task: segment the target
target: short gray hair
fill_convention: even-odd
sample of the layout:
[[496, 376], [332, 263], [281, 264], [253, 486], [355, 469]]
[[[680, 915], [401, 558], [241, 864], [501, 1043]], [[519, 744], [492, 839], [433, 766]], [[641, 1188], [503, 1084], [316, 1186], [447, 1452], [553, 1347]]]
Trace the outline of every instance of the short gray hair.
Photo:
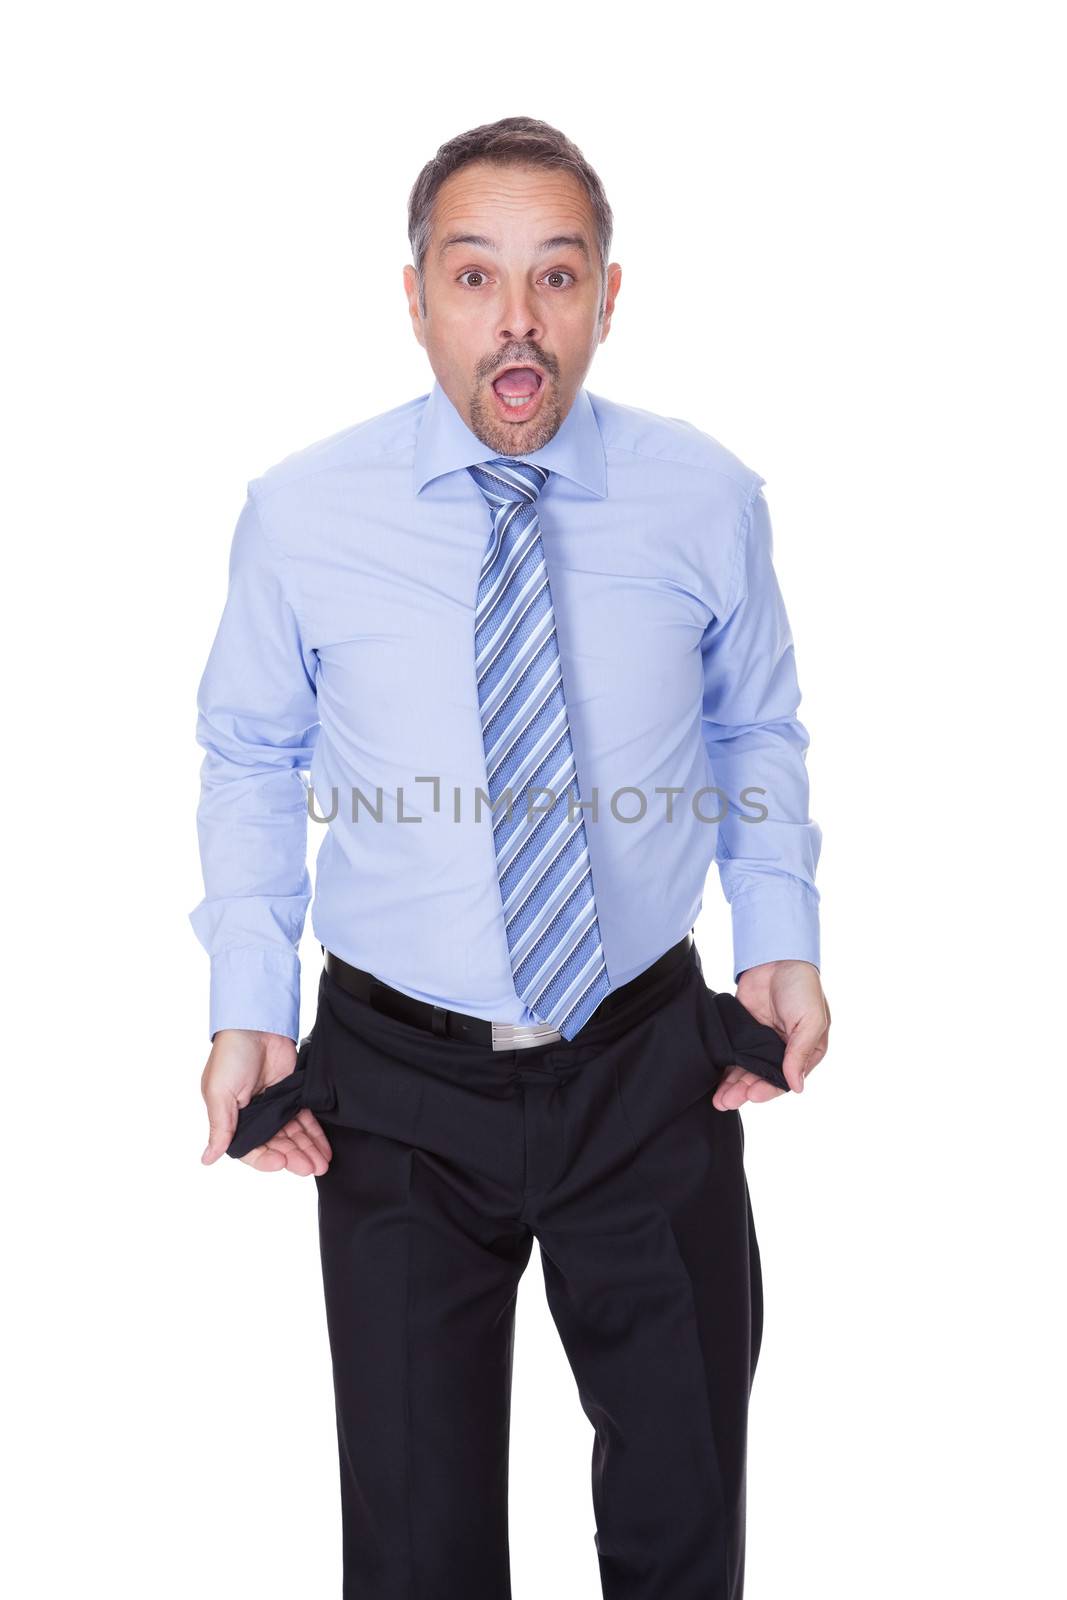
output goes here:
[[600, 316], [603, 312], [606, 292], [606, 274], [613, 232], [613, 215], [600, 179], [576, 145], [559, 130], [536, 118], [513, 116], [463, 132], [442, 145], [418, 175], [408, 199], [408, 234], [418, 281], [420, 315], [426, 315], [424, 265], [431, 235], [434, 200], [446, 179], [461, 168], [478, 160], [502, 166], [519, 165], [569, 171], [582, 184], [589, 198], [595, 223], [602, 281]]

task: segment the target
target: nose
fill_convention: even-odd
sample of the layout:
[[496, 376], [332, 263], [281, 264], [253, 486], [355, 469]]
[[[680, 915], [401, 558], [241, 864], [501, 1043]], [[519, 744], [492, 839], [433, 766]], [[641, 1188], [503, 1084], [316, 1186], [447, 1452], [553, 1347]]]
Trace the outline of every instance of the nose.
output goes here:
[[511, 304], [504, 307], [501, 324], [498, 329], [498, 336], [503, 343], [519, 343], [540, 342], [544, 333], [543, 325], [539, 323], [523, 293], [519, 292], [514, 297]]

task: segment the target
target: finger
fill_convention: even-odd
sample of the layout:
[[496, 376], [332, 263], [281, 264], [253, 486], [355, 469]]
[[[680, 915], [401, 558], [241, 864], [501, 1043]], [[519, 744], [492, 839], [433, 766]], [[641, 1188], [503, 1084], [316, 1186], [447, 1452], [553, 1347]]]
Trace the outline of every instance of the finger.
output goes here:
[[239, 1159], [259, 1171], [273, 1171], [282, 1170], [285, 1165], [284, 1155], [272, 1149], [269, 1143], [256, 1147]]
[[328, 1163], [332, 1157], [332, 1149], [326, 1134], [318, 1120], [308, 1108], [301, 1108], [297, 1115], [299, 1121], [307, 1131], [314, 1143], [321, 1152]]
[[721, 1110], [736, 1110], [736, 1106], [743, 1106], [749, 1095], [749, 1082], [753, 1075], [742, 1067], [726, 1067], [725, 1073], [719, 1080], [712, 1097], [713, 1104]]
[[787, 1042], [782, 1069], [791, 1089], [798, 1093], [803, 1091], [805, 1075], [813, 1063], [813, 1057], [821, 1042], [824, 1030], [822, 1016], [804, 1016], [798, 1021]]
[[720, 1108], [725, 1110], [738, 1109], [749, 1099], [750, 1084], [747, 1074], [729, 1084], [723, 1091], [719, 1102]]
[[285, 1169], [298, 1176], [308, 1176], [316, 1172], [321, 1173], [326, 1170], [328, 1163], [314, 1147], [309, 1150], [303, 1147], [299, 1137], [305, 1137], [295, 1118], [268, 1141], [268, 1147], [283, 1156]]
[[[804, 1081], [808, 1077], [827, 1052], [827, 1047], [826, 1043], [819, 1043], [811, 1050], [806, 1064], [803, 1068]], [[825, 1040], [825, 1033], [822, 1038]]]
[[728, 1070], [726, 1075], [717, 1087], [713, 1097], [713, 1103], [721, 1110], [737, 1109], [748, 1100], [750, 1088], [758, 1081], [752, 1073], [737, 1066], [733, 1066]]
[[267, 1172], [289, 1170], [298, 1175], [306, 1176], [316, 1171], [323, 1172], [328, 1168], [328, 1160], [314, 1146], [310, 1150], [301, 1147], [289, 1132], [299, 1125], [294, 1120], [263, 1144], [246, 1153], [241, 1159], [256, 1170]]
[[[292, 1146], [307, 1161], [307, 1173], [300, 1167], [301, 1175], [307, 1175], [311, 1172], [321, 1173], [325, 1171], [328, 1165], [328, 1159], [307, 1130], [299, 1115], [286, 1125], [282, 1132], [291, 1142]], [[294, 1170], [292, 1160], [288, 1160], [289, 1169]]]
[[823, 1043], [816, 1046], [811, 1053], [805, 1076], [809, 1076], [814, 1069], [827, 1053], [827, 1045]]
[[209, 1139], [201, 1157], [202, 1164], [211, 1164], [224, 1154], [233, 1137], [237, 1122], [237, 1108], [234, 1095], [222, 1090], [209, 1090], [205, 1095], [209, 1124]]
[[724, 1099], [726, 1093], [736, 1085], [742, 1075], [742, 1069], [735, 1065], [724, 1069], [712, 1094], [712, 1101], [716, 1108], [722, 1110], [731, 1109]]
[[309, 1158], [301, 1152], [285, 1132], [281, 1131], [268, 1139], [264, 1145], [249, 1153], [243, 1159], [260, 1171], [271, 1172], [296, 1169], [300, 1173], [306, 1174], [306, 1170], [310, 1168]]
[[757, 1076], [754, 1082], [749, 1088], [747, 1097], [750, 1102], [761, 1103], [777, 1097], [786, 1092], [784, 1089]]
[[713, 1102], [719, 1110], [736, 1109], [748, 1101], [759, 1103], [775, 1098], [786, 1091], [750, 1071], [734, 1066], [729, 1068], [713, 1094]]

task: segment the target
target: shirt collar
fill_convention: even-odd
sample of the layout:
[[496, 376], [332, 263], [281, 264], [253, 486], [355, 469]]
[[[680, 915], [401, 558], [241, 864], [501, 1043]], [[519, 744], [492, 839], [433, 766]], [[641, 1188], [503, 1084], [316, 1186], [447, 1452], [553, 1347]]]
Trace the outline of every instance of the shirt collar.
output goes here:
[[[492, 459], [492, 452], [468, 427], [439, 382], [435, 381], [419, 421], [414, 456], [414, 493], [419, 494], [428, 482], [438, 476]], [[567, 415], [554, 436], [542, 448], [522, 456], [577, 483], [602, 499], [607, 496], [605, 451], [596, 415], [585, 387], [580, 387]]]

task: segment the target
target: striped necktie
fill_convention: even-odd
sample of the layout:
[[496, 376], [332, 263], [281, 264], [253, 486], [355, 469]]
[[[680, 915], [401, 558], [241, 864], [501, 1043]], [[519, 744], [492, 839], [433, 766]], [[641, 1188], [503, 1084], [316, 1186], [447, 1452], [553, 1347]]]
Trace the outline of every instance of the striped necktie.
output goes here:
[[[568, 816], [568, 798], [581, 799], [571, 743], [553, 609], [536, 500], [550, 473], [540, 465], [505, 456], [467, 468], [490, 506], [492, 525], [478, 586], [475, 622], [475, 663], [498, 872], [508, 946], [516, 991], [534, 1013], [570, 1040], [593, 1013], [610, 989], [602, 950], [583, 812]], [[497, 817], [497, 798], [511, 788], [511, 816], [505, 800]], [[551, 790], [533, 796], [534, 810], [527, 822], [527, 799], [532, 790]]]

